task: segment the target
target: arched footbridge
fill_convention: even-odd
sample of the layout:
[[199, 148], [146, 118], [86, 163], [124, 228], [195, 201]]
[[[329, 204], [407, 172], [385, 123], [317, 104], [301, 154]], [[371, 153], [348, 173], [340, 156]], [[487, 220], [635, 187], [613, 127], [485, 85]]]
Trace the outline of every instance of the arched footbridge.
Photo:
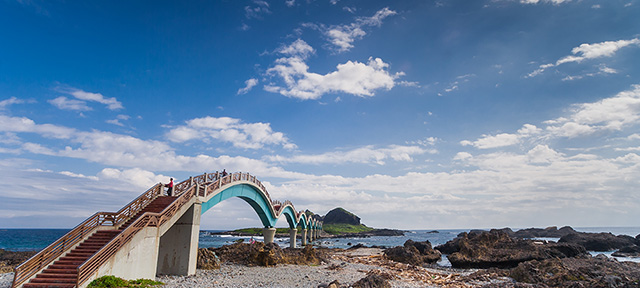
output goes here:
[[168, 196], [164, 196], [164, 185], [160, 183], [155, 185], [117, 212], [99, 212], [90, 217], [59, 239], [16, 268], [12, 287], [56, 287], [60, 288], [85, 287], [92, 280], [105, 275], [114, 275], [126, 279], [155, 279], [156, 275], [195, 275], [201, 215], [220, 202], [233, 197], [243, 199], [252, 207], [262, 222], [265, 244], [274, 241], [276, 223], [284, 216], [290, 229], [290, 246], [295, 247], [299, 227], [302, 246], [316, 238], [322, 227], [321, 221], [296, 209], [290, 201], [281, 202], [272, 200], [264, 186], [256, 177], [246, 173], [233, 173], [223, 177], [220, 173], [206, 173], [175, 184], [174, 191]]

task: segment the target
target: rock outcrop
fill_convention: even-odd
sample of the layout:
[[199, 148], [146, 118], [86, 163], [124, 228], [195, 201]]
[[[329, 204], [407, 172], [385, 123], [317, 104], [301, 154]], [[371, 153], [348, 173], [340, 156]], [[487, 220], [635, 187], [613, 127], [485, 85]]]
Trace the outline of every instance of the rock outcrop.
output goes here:
[[623, 235], [617, 236], [610, 233], [588, 233], [576, 232], [564, 236], [557, 242], [562, 243], [573, 243], [581, 245], [590, 251], [611, 251], [634, 245], [636, 244], [636, 239], [630, 236]]
[[[302, 248], [281, 248], [275, 243], [264, 244], [263, 242], [257, 242], [253, 244], [237, 243], [230, 245], [226, 245], [219, 248], [200, 248], [198, 254], [198, 268], [205, 269], [206, 264], [215, 262], [215, 261], [236, 263], [251, 266], [274, 266], [280, 264], [313, 265], [319, 265], [326, 256], [326, 252], [322, 252], [309, 245]], [[202, 250], [210, 250], [208, 251], [200, 251]], [[219, 260], [214, 259], [219, 257]]]
[[582, 246], [570, 243], [546, 243], [520, 239], [511, 237], [507, 232], [498, 230], [492, 230], [488, 232], [461, 233], [458, 237], [445, 245], [436, 247], [436, 249], [444, 253], [443, 250], [451, 254], [447, 257], [454, 268], [504, 268], [515, 267], [520, 263], [532, 260], [541, 260], [553, 258], [560, 258], [573, 257], [586, 254], [586, 250]]
[[566, 226], [559, 229], [555, 226], [551, 226], [543, 229], [539, 228], [531, 228], [523, 229], [513, 232], [513, 237], [522, 238], [560, 238], [567, 235], [574, 233], [579, 233], [572, 228], [573, 227]]
[[367, 276], [359, 280], [351, 285], [350, 287], [359, 288], [391, 288], [391, 284], [389, 282], [390, 275], [382, 275], [378, 273], [371, 273], [374, 271], [370, 271]]
[[412, 240], [407, 240], [404, 245], [391, 248], [384, 250], [385, 257], [391, 260], [404, 263], [418, 266], [435, 263], [441, 259], [441, 253], [438, 251], [433, 249], [429, 241], [420, 242], [416, 242]]
[[360, 217], [357, 216], [340, 207], [338, 207], [328, 212], [323, 218], [323, 224], [343, 224], [360, 225]]
[[0, 249], [0, 273], [8, 273], [13, 272], [14, 268], [31, 257], [36, 254], [36, 251], [25, 251], [21, 252], [9, 251], [2, 249]]
[[521, 283], [529, 283], [537, 286], [516, 286], [519, 287], [638, 287], [638, 279], [640, 279], [640, 263], [628, 262], [620, 262], [610, 259], [603, 255], [592, 257], [587, 255], [582, 257], [555, 259], [548, 259], [540, 261], [532, 261], [521, 263], [515, 268], [510, 271], [508, 276]]
[[631, 245], [620, 249], [612, 254], [612, 256], [619, 257], [640, 257], [640, 246], [635, 245]]
[[219, 269], [221, 263], [219, 257], [212, 250], [201, 248], [202, 249], [198, 249], [197, 264], [197, 268], [199, 269], [210, 270]]

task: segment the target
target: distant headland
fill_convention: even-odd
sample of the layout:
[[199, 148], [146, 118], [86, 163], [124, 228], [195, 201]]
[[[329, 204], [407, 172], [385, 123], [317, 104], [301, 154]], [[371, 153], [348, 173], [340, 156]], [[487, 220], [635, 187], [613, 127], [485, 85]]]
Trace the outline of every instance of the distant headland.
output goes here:
[[[360, 222], [361, 218], [353, 213], [341, 207], [337, 207], [329, 211], [326, 215], [322, 216], [314, 213], [308, 210], [304, 212], [323, 221], [323, 230], [320, 234], [320, 238], [361, 238], [375, 236], [404, 236], [405, 231], [395, 229], [381, 228], [374, 228], [366, 226]], [[251, 236], [262, 236], [262, 228], [243, 228], [231, 231], [210, 233], [216, 235]], [[289, 228], [276, 228], [276, 237], [289, 237]]]

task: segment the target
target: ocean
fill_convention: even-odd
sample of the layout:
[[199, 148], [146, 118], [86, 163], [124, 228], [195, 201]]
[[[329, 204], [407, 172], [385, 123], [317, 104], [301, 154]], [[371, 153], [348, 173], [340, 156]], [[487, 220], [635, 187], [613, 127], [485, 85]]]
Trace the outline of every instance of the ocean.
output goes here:
[[[403, 245], [406, 240], [411, 239], [415, 241], [429, 241], [435, 247], [455, 238], [460, 233], [469, 231], [472, 229], [444, 229], [440, 230], [408, 230], [405, 236], [379, 236], [363, 238], [324, 238], [314, 243], [331, 248], [348, 248], [354, 245], [361, 244], [367, 246], [380, 246], [391, 247]], [[44, 248], [68, 232], [68, 229], [0, 229], [0, 249], [12, 251], [38, 251]], [[219, 230], [202, 230], [199, 235], [199, 248], [218, 247], [234, 243], [239, 240], [250, 241], [251, 237], [243, 237], [227, 235], [212, 235], [211, 232], [224, 232]], [[615, 235], [628, 235], [634, 237], [640, 234], [640, 227], [587, 227], [573, 228], [577, 231], [594, 233], [603, 232], [609, 232]], [[289, 247], [289, 237], [274, 239], [281, 247]], [[629, 261], [640, 262], [640, 258], [616, 258], [620, 261]], [[612, 257], [611, 252], [590, 252], [594, 255], [603, 254]], [[445, 256], [439, 264], [443, 266], [450, 266]], [[263, 241], [262, 237], [252, 237], [258, 241]], [[298, 248], [301, 243], [298, 236]], [[546, 240], [556, 241], [559, 239], [547, 239]]]

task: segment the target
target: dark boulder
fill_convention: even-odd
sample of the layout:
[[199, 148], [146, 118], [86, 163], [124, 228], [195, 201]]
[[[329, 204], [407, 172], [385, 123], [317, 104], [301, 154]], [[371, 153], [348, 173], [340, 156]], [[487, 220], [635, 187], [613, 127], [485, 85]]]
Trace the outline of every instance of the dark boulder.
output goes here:
[[634, 238], [626, 235], [616, 236], [610, 233], [572, 233], [564, 236], [557, 242], [562, 243], [575, 243], [583, 246], [590, 251], [610, 251], [623, 248], [629, 246], [634, 245], [636, 241]]
[[199, 250], [198, 248], [197, 263], [197, 268], [199, 269], [208, 270], [219, 269], [220, 267], [220, 260], [216, 253], [211, 250], [204, 248], [200, 248]]
[[388, 282], [390, 275], [381, 275], [377, 273], [373, 273], [369, 272], [367, 276], [359, 280], [351, 285], [351, 287], [358, 288], [391, 288], [391, 284]]
[[586, 250], [582, 246], [568, 243], [543, 243], [530, 240], [519, 239], [510, 237], [505, 231], [493, 230], [489, 232], [477, 233], [463, 235], [456, 240], [456, 245], [452, 245], [457, 251], [449, 255], [448, 258], [454, 268], [506, 268], [515, 267], [520, 263], [532, 260], [540, 260], [554, 258], [559, 258], [572, 257], [586, 254]]
[[640, 246], [635, 245], [631, 245], [620, 249], [612, 254], [612, 256], [619, 257], [640, 257]]
[[360, 218], [354, 214], [342, 208], [338, 207], [330, 211], [324, 216], [323, 221], [324, 224], [343, 224], [360, 225]]
[[536, 238], [540, 237], [547, 238], [560, 238], [569, 234], [578, 233], [574, 229], [568, 226], [563, 227], [558, 230], [556, 226], [553, 226], [542, 229], [540, 228], [532, 228], [522, 229], [515, 232], [512, 236], [520, 238]]
[[384, 255], [389, 259], [395, 261], [418, 266], [435, 263], [441, 259], [441, 253], [438, 251], [433, 249], [429, 241], [420, 242], [416, 242], [412, 240], [407, 240], [404, 245], [391, 248], [384, 250]]
[[640, 280], [640, 264], [631, 262], [620, 262], [603, 257], [595, 257], [585, 256], [580, 257], [557, 259], [548, 259], [540, 261], [532, 261], [521, 263], [509, 272], [509, 276], [520, 283], [527, 283], [535, 285], [530, 287], [637, 287]]

